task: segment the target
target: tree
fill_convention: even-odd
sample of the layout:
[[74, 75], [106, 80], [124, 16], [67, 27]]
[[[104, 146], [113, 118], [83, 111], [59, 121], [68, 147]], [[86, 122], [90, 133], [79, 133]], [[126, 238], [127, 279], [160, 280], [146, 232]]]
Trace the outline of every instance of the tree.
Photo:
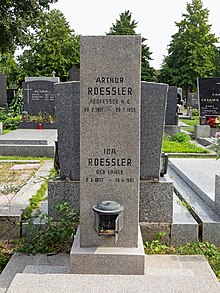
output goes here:
[[220, 77], [220, 47], [217, 47], [216, 49], [216, 53], [215, 62], [216, 70], [214, 75], [216, 76], [214, 77]]
[[36, 19], [40, 12], [44, 11], [45, 9], [49, 9], [49, 4], [57, 2], [57, 0], [24, 0], [20, 1], [14, 0], [0, 0], [0, 34], [1, 38], [0, 47], [0, 53], [2, 53], [15, 50], [16, 45], [22, 45], [22, 41], [24, 37], [28, 35], [28, 28], [32, 22]]
[[[120, 14], [120, 19], [116, 20], [116, 24], [112, 24], [112, 25], [108, 34], [107, 32], [107, 35], [136, 35], [135, 29], [136, 29], [138, 23], [134, 21], [136, 20], [132, 20], [132, 16], [131, 12], [128, 10]], [[152, 54], [149, 50], [149, 48], [145, 43], [147, 39], [143, 38], [142, 39], [142, 44], [141, 65], [141, 79], [145, 81], [155, 81], [156, 79], [155, 71], [150, 65], [148, 60], [152, 60], [150, 56]]]
[[17, 77], [19, 73], [18, 66], [15, 60], [14, 55], [13, 53], [7, 52], [9, 53], [0, 54], [0, 71], [1, 71], [6, 75], [7, 79], [7, 84], [9, 87], [16, 84], [17, 80]]
[[35, 30], [30, 41], [29, 48], [24, 51], [22, 55], [18, 57], [19, 65], [22, 72], [21, 79], [25, 76], [51, 76], [55, 70], [57, 76], [61, 77], [63, 81], [67, 80], [69, 70], [74, 65], [79, 68], [80, 59], [79, 38], [70, 27], [63, 14], [58, 10], [50, 10], [52, 11], [42, 13], [37, 21]]
[[209, 13], [208, 10], [203, 8], [203, 4], [201, 0], [192, 0], [192, 3], [187, 3], [187, 13], [182, 15], [183, 19], [177, 24], [178, 32], [172, 36], [172, 40], [168, 47], [168, 54], [164, 59], [161, 71], [160, 78], [159, 78], [161, 82], [165, 82], [171, 85], [176, 85], [183, 88], [187, 96], [196, 89], [196, 81], [197, 77], [209, 77], [213, 76], [215, 69], [214, 61], [216, 54], [216, 45], [217, 39], [213, 33], [211, 33], [211, 25], [208, 24], [208, 17]]

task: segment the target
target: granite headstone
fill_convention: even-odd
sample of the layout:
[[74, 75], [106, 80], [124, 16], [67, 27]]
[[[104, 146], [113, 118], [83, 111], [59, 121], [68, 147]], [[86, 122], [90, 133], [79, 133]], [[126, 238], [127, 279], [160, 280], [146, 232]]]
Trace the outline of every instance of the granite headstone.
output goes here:
[[[81, 37], [81, 71], [80, 94], [80, 221], [80, 229], [81, 233], [80, 243], [81, 247], [96, 246], [138, 247], [138, 229], [140, 166], [140, 46], [141, 40], [139, 36], [109, 36], [107, 37]], [[123, 229], [116, 244], [114, 237], [97, 237], [97, 232], [91, 227], [94, 217], [93, 206], [102, 201], [114, 200], [124, 207], [124, 224]], [[126, 69], [132, 66], [132, 70]]]
[[51, 115], [55, 115], [55, 102], [54, 85], [56, 81], [57, 83], [57, 77], [56, 79], [55, 77], [53, 82], [50, 77], [49, 80], [45, 80], [45, 78], [40, 79], [42, 78], [37, 79], [35, 78], [31, 78], [29, 79], [25, 79], [28, 81], [23, 82], [23, 86], [22, 84], [23, 89], [24, 105], [24, 110], [28, 112], [29, 115], [39, 115], [39, 113]]
[[198, 78], [198, 88], [199, 102], [199, 106], [200, 116], [206, 117], [215, 116], [219, 116], [220, 114], [220, 77], [218, 78]]
[[141, 82], [141, 169], [141, 180], [159, 180], [160, 166], [160, 159], [162, 144], [163, 129], [165, 114], [165, 109], [167, 97], [168, 85], [164, 84], [153, 83], [145, 82]]
[[165, 119], [165, 125], [177, 125], [176, 111], [177, 109], [177, 87], [175, 86], [169, 86], [167, 100], [166, 110]]
[[55, 100], [56, 112], [56, 118], [58, 122], [57, 128], [58, 132], [58, 148], [59, 152], [60, 174], [61, 180], [67, 179], [73, 181], [80, 181], [80, 82], [73, 82], [63, 82], [55, 84], [56, 102]]
[[70, 69], [69, 74], [69, 81], [80, 81], [80, 69], [74, 66]]
[[188, 106], [189, 106], [193, 109], [198, 109], [198, 94], [196, 93], [190, 93], [188, 101]]

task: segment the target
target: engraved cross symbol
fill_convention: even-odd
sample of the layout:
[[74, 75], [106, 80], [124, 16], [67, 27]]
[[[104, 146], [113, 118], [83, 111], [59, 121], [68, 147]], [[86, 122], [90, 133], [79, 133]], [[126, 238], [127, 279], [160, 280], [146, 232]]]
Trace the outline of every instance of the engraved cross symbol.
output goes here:
[[30, 91], [32, 91], [32, 89], [30, 89], [30, 85], [28, 84], [27, 83], [27, 88], [23, 90], [26, 90], [27, 92], [27, 102], [29, 105], [30, 99]]

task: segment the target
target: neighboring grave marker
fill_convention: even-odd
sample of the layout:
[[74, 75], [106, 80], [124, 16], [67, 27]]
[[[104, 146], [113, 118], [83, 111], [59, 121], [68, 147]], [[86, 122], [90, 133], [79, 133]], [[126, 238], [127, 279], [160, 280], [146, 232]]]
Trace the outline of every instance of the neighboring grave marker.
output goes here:
[[46, 113], [50, 115], [54, 115], [55, 113], [55, 107], [54, 102], [55, 98], [54, 89], [54, 84], [59, 81], [59, 78], [55, 77], [47, 77], [49, 78], [41, 77], [38, 78], [34, 77], [30, 77], [25, 79], [26, 80], [23, 84], [24, 109], [26, 111], [31, 115], [37, 115], [41, 112], [42, 113]]
[[198, 109], [198, 94], [196, 93], [190, 93], [188, 102], [188, 106], [192, 107], [194, 109]]
[[[110, 36], [108, 37], [81, 37], [81, 75], [80, 92], [81, 96], [80, 125], [80, 225], [81, 237], [80, 241], [81, 247], [97, 246], [138, 247], [138, 222], [140, 167], [140, 52], [141, 38], [137, 36]], [[105, 200], [115, 201], [124, 207], [123, 217], [124, 221], [123, 228], [116, 244], [114, 237], [97, 236], [94, 226], [94, 215], [93, 206]]]
[[220, 114], [220, 77], [218, 78], [198, 78], [198, 86], [199, 104], [200, 116], [206, 117], [215, 116], [219, 116]]
[[177, 105], [177, 87], [175, 86], [169, 86], [167, 100], [166, 110], [165, 119], [165, 125], [177, 125], [177, 117], [176, 113]]
[[80, 69], [74, 66], [69, 70], [69, 81], [80, 81]]

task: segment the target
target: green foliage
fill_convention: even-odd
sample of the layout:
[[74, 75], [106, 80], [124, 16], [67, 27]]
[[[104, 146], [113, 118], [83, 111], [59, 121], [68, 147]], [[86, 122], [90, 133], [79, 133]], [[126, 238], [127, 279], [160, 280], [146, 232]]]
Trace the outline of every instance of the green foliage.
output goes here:
[[46, 199], [46, 192], [48, 188], [48, 182], [55, 172], [55, 171], [53, 168], [50, 172], [49, 176], [45, 178], [44, 177], [45, 181], [37, 191], [35, 195], [32, 196], [29, 200], [29, 204], [27, 208], [24, 211], [22, 215], [21, 220], [23, 222], [30, 218], [31, 218], [32, 215], [34, 211], [35, 211], [39, 212], [40, 208], [40, 203], [44, 200]]
[[195, 116], [199, 116], [199, 110], [195, 109], [192, 110], [192, 115]]
[[199, 147], [196, 145], [189, 142], [179, 142], [173, 141], [163, 140], [162, 147], [162, 151], [166, 153], [209, 153], [209, 151], [207, 149]]
[[8, 116], [5, 110], [0, 108], [0, 121], [4, 121], [3, 122], [7, 119]]
[[7, 79], [7, 84], [9, 87], [16, 84], [17, 82], [17, 77], [19, 73], [18, 68], [18, 66], [15, 60], [14, 55], [13, 53], [3, 53], [5, 54], [0, 54], [0, 70], [6, 75]]
[[9, 108], [9, 112], [14, 116], [19, 115], [21, 115], [23, 110], [23, 98], [22, 91], [20, 90], [18, 90], [11, 103]]
[[52, 218], [45, 214], [41, 214], [40, 221], [39, 225], [34, 224], [34, 218], [31, 218], [28, 222], [28, 235], [22, 238], [17, 241], [17, 251], [23, 253], [31, 254], [42, 253], [54, 253], [65, 250], [66, 246], [71, 240], [74, 234], [75, 230], [72, 223], [78, 221], [78, 217], [75, 211], [70, 207], [68, 203], [64, 202], [61, 202], [56, 205], [56, 208], [61, 215], [59, 222], [54, 222]]
[[215, 65], [216, 49], [215, 43], [217, 43], [217, 39], [214, 34], [211, 33], [211, 25], [208, 24], [208, 10], [203, 8], [202, 0], [192, 0], [192, 3], [187, 3], [187, 13], [182, 15], [183, 19], [177, 24], [178, 32], [174, 34], [168, 48], [168, 54], [164, 59], [161, 71], [160, 81], [172, 85], [176, 85], [183, 88], [188, 96], [189, 92], [193, 92], [196, 88], [196, 81], [197, 77], [212, 77], [215, 73], [216, 67]]
[[175, 133], [171, 138], [171, 141], [180, 142], [187, 142], [191, 140], [190, 136], [187, 134], [183, 132], [177, 132], [179, 133]]
[[58, 10], [51, 10], [50, 12], [42, 13], [37, 20], [32, 37], [29, 43], [29, 48], [25, 50], [22, 55], [18, 57], [19, 65], [21, 72], [20, 78], [22, 79], [26, 76], [51, 76], [55, 71], [57, 76], [61, 77], [61, 81], [67, 81], [69, 70], [74, 65], [78, 68], [80, 63], [79, 36], [75, 35], [73, 30], [71, 29], [62, 12]]
[[13, 117], [12, 113], [8, 113], [4, 110], [0, 110], [0, 121], [3, 121], [3, 128], [6, 129], [12, 130], [17, 129], [18, 126], [21, 119], [21, 116], [18, 115], [18, 116]]
[[17, 44], [18, 45], [24, 45], [24, 39], [28, 36], [29, 32], [28, 27], [33, 24], [35, 20], [38, 16], [40, 12], [46, 9], [49, 9], [49, 4], [58, 1], [56, 0], [25, 0], [21, 1], [7, 0], [0, 0], [0, 29], [1, 35], [0, 50], [0, 54], [4, 52], [14, 51]]
[[[132, 20], [132, 13], [128, 10], [120, 14], [120, 19], [115, 21], [117, 22], [111, 26], [109, 33], [106, 34], [109, 35], [136, 35], [137, 22], [134, 20]], [[145, 81], [157, 81], [156, 72], [150, 65], [149, 62], [151, 59], [150, 55], [152, 54], [149, 48], [145, 43], [148, 39], [142, 38], [142, 44], [141, 65], [141, 79]]]
[[220, 75], [220, 47], [217, 47], [216, 49], [215, 62], [216, 66], [216, 70], [214, 76], [219, 77]]
[[21, 119], [21, 116], [18, 116], [14, 117], [9, 117], [5, 120], [3, 124], [4, 124], [4, 128], [7, 129], [13, 130], [17, 129], [18, 126]]

